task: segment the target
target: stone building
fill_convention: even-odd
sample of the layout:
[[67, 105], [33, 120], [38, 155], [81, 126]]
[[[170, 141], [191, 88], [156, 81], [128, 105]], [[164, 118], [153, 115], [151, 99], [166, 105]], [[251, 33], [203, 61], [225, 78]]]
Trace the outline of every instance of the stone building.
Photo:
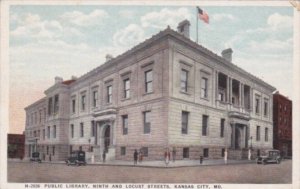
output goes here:
[[178, 27], [178, 32], [168, 28], [162, 31], [117, 57], [107, 56], [107, 61], [102, 65], [80, 77], [65, 81], [61, 78], [57, 77], [53, 86], [46, 90], [44, 98], [26, 108], [26, 138], [27, 150], [37, 150], [41, 151], [45, 159], [64, 160], [72, 150], [81, 149], [88, 152], [88, 158], [93, 156], [97, 162], [101, 159], [101, 154], [105, 151], [107, 159], [113, 159], [132, 160], [134, 149], [142, 151], [145, 160], [163, 159], [163, 155], [166, 149], [176, 150], [176, 159], [198, 159], [200, 155], [206, 158], [222, 158], [227, 147], [229, 158], [241, 159], [245, 157], [247, 149], [251, 147], [255, 153], [273, 147], [272, 93], [275, 88], [233, 64], [231, 60], [233, 50], [227, 49], [219, 56], [189, 39], [189, 21], [182, 21]]
[[8, 134], [7, 136], [8, 154], [7, 152], [8, 158], [18, 158], [23, 159], [24, 155], [25, 143], [25, 135], [23, 134]]
[[292, 155], [292, 101], [278, 92], [276, 92], [273, 96], [273, 116], [274, 128], [273, 133], [274, 137], [273, 138], [273, 142], [274, 148], [279, 150], [281, 151], [283, 156], [286, 157], [291, 157]]

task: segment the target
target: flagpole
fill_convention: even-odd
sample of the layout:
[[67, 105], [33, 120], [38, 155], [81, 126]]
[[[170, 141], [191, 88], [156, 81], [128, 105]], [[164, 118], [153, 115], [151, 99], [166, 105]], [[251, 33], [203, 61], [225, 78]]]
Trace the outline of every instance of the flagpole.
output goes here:
[[196, 42], [198, 45], [198, 10], [196, 6]]

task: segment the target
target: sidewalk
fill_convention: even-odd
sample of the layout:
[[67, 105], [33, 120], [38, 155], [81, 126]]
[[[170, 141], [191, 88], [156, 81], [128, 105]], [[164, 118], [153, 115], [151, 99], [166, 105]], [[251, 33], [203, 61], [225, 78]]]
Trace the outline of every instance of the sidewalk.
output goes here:
[[[223, 159], [211, 159], [209, 160], [203, 160], [202, 164], [201, 165], [199, 160], [177, 160], [174, 162], [170, 161], [168, 165], [166, 165], [164, 161], [143, 161], [142, 163], [138, 162], [136, 166], [135, 164], [134, 166], [133, 161], [124, 161], [118, 160], [108, 161], [104, 163], [102, 162], [93, 162], [95, 163], [87, 162], [88, 167], [89, 166], [120, 166], [141, 167], [146, 167], [161, 168], [170, 167], [168, 168], [185, 167], [206, 166], [221, 165], [225, 165], [225, 163]], [[256, 163], [256, 161], [254, 160], [228, 160], [226, 165], [241, 164], [245, 164]], [[42, 161], [42, 163], [50, 163], [61, 164], [65, 164], [65, 162], [63, 161]], [[16, 162], [28, 162], [30, 161], [22, 160], [24, 161], [19, 160], [21, 161], [13, 161]]]

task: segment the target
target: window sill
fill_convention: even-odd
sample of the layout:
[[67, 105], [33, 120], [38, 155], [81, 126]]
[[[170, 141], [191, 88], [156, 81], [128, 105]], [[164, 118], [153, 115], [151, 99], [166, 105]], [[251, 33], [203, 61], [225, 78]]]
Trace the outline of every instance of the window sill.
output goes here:
[[126, 98], [122, 98], [121, 100], [122, 102], [127, 101], [128, 101], [132, 98], [130, 97]]
[[201, 100], [210, 101], [208, 97], [200, 97]]
[[191, 96], [191, 94], [187, 92], [183, 91], [180, 90], [180, 93], [183, 94], [190, 96]]
[[143, 96], [153, 94], [155, 92], [151, 91], [153, 92], [150, 92], [146, 93], [146, 91], [143, 95]]

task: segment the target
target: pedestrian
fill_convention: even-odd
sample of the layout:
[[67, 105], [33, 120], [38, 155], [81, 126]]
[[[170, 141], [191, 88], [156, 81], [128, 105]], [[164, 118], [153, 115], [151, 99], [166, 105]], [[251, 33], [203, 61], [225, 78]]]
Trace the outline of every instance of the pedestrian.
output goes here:
[[49, 156], [49, 160], [51, 163], [51, 153]]
[[102, 157], [103, 159], [103, 163], [105, 163], [106, 157], [106, 153], [104, 149], [103, 151]]
[[172, 155], [173, 162], [175, 162], [176, 158], [176, 148], [174, 147], [173, 146]]
[[227, 160], [228, 156], [227, 148], [225, 148], [224, 155], [224, 160], [225, 164], [227, 164]]
[[251, 155], [252, 157], [251, 150], [249, 147], [248, 154], [248, 160], [251, 160]]
[[139, 162], [142, 163], [143, 159], [143, 153], [141, 148], [139, 151]]
[[137, 163], [138, 157], [138, 153], [136, 149], [135, 149], [134, 153], [133, 157], [134, 155], [134, 165], [138, 164]]
[[166, 166], [168, 166], [170, 158], [170, 153], [169, 148], [167, 148], [164, 155], [165, 159]]

